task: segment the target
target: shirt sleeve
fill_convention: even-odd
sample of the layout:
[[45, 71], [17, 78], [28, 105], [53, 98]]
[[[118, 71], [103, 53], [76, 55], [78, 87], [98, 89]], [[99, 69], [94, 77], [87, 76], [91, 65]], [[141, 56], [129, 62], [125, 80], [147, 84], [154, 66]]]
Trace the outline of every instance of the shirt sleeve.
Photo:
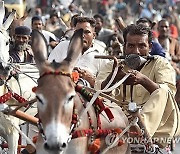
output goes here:
[[173, 93], [175, 93], [176, 89], [176, 75], [175, 71], [167, 59], [161, 58], [160, 57], [157, 61], [156, 65], [154, 66], [156, 66], [154, 71], [155, 73], [155, 80], [156, 80], [155, 82], [159, 84], [165, 84], [170, 88]]
[[62, 62], [67, 56], [67, 52], [69, 44], [69, 41], [65, 41], [67, 40], [60, 42], [51, 52], [48, 58], [48, 61], [52, 62], [54, 60], [59, 63], [60, 62]]
[[105, 65], [101, 68], [95, 81], [95, 87], [93, 87], [97, 90], [100, 90], [101, 89], [101, 85], [102, 83], [108, 76], [112, 71], [113, 67], [113, 61], [109, 61], [111, 62], [106, 63], [106, 65]]

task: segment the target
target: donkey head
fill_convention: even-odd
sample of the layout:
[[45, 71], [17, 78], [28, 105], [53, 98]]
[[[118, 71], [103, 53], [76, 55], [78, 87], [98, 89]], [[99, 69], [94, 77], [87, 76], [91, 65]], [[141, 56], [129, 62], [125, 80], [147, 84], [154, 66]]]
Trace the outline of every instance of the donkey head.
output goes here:
[[9, 48], [10, 38], [8, 32], [7, 34], [7, 30], [12, 22], [14, 18], [15, 12], [16, 11], [11, 12], [11, 13], [5, 21], [4, 22], [5, 17], [4, 19], [5, 12], [4, 5], [4, 1], [1, 1], [0, 4], [0, 75], [6, 75], [9, 69], [8, 68], [9, 52]]
[[[69, 45], [67, 57], [60, 63], [56, 63], [54, 62], [51, 64], [47, 61], [43, 55], [43, 50], [47, 50], [46, 46], [41, 34], [37, 31], [32, 31], [32, 47], [34, 54], [35, 60], [41, 76], [38, 81], [38, 86], [36, 90], [36, 94], [38, 102], [38, 109], [39, 117], [43, 127], [43, 131], [46, 137], [46, 141], [44, 144], [46, 149], [55, 153], [57, 153], [67, 146], [70, 130], [73, 110], [75, 93], [74, 84], [71, 79], [71, 74], [79, 56], [81, 55], [83, 47], [83, 39], [82, 41], [83, 30], [78, 30], [73, 36], [71, 40]], [[65, 51], [59, 51], [59, 55], [60, 54]]]

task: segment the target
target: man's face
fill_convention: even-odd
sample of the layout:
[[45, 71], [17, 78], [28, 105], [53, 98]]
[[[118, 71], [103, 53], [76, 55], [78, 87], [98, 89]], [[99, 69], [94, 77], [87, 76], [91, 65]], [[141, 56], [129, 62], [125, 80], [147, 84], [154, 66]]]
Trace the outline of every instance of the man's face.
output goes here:
[[103, 24], [100, 18], [95, 18], [96, 22], [96, 27], [94, 28], [98, 31], [102, 29], [101, 28], [103, 27]]
[[142, 56], [146, 56], [148, 55], [150, 50], [151, 50], [151, 44], [149, 44], [148, 39], [148, 35], [131, 35], [127, 34], [126, 40], [126, 44], [124, 48], [124, 51], [126, 55], [131, 54], [136, 54]]
[[58, 21], [58, 20], [57, 16], [52, 16], [50, 19], [52, 24], [56, 24]]
[[32, 25], [32, 29], [39, 30], [37, 31], [42, 31], [43, 27], [43, 24], [41, 20], [37, 20], [33, 21]]
[[161, 21], [160, 23], [159, 21], [158, 28], [159, 36], [166, 37], [168, 37], [170, 32], [169, 24], [168, 21]]
[[95, 36], [94, 28], [92, 27], [91, 27], [90, 23], [86, 22], [82, 22], [84, 23], [77, 23], [77, 26], [76, 24], [75, 30], [81, 29], [85, 30], [83, 32], [83, 51], [85, 51], [91, 47], [92, 46], [92, 42]]
[[28, 35], [15, 35], [14, 37], [15, 41], [16, 49], [20, 51], [24, 50], [27, 46], [30, 39], [30, 36]]

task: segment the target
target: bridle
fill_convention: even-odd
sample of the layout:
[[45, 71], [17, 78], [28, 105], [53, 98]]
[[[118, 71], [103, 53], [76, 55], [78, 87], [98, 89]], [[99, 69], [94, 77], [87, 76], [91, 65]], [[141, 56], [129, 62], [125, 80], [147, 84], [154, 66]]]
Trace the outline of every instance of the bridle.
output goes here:
[[70, 77], [71, 80], [76, 83], [79, 78], [79, 75], [77, 71], [76, 73], [76, 71], [71, 73], [71, 74], [67, 72], [59, 71], [48, 71], [46, 72], [45, 72], [40, 76], [38, 80], [39, 80], [45, 76], [50, 75], [63, 75], [69, 77]]
[[[76, 103], [74, 103], [72, 119], [71, 123], [69, 136], [67, 142], [68, 144], [72, 139], [76, 138], [83, 137], [90, 137], [92, 145], [95, 140], [94, 136], [101, 137], [105, 137], [109, 134], [118, 134], [122, 132], [122, 130], [121, 128], [109, 129], [102, 129], [101, 126], [100, 116], [99, 116], [102, 111], [106, 111], [105, 112], [110, 121], [111, 121], [115, 118], [114, 117], [110, 110], [104, 106], [103, 102], [102, 100], [99, 104], [95, 102], [95, 104], [99, 110], [97, 114], [97, 129], [96, 129], [93, 127], [91, 118], [88, 112], [87, 113], [89, 121], [89, 129], [81, 130], [76, 130], [80, 123], [81, 117], [78, 117], [77, 110], [75, 104]], [[40, 79], [47, 75], [63, 75], [69, 77], [74, 83], [74, 77], [77, 81], [78, 78], [76, 72], [75, 75], [66, 72], [58, 71], [49, 71], [42, 74], [39, 79]], [[46, 137], [44, 133], [43, 126], [42, 127], [41, 119], [39, 119], [38, 125], [39, 133], [44, 141], [45, 143], [46, 141]], [[75, 91], [79, 93], [80, 91], [80, 86], [79, 88], [77, 84], [75, 87]], [[124, 144], [121, 139], [121, 141], [119, 141], [118, 146], [120, 146], [123, 144]], [[83, 104], [83, 107], [86, 108], [81, 98], [80, 99]], [[84, 92], [84, 93], [88, 96], [91, 95]], [[89, 101], [88, 98], [87, 100]], [[83, 89], [82, 91], [84, 91]], [[90, 97], [89, 99], [91, 99]], [[81, 96], [81, 93], [80, 94]]]
[[[71, 74], [67, 72], [59, 71], [48, 71], [46, 72], [45, 72], [40, 76], [38, 80], [39, 80], [45, 76], [50, 75], [55, 75], [55, 76], [57, 75], [61, 75], [69, 77], [72, 81], [76, 83], [79, 78], [79, 76], [78, 72], [72, 72]], [[72, 137], [72, 133], [78, 122], [73, 118], [74, 116], [75, 118], [75, 114], [74, 113], [72, 117], [74, 122], [73, 124], [72, 122], [71, 128], [70, 126], [70, 131], [67, 143], [68, 143], [70, 142]], [[39, 132], [41, 135], [41, 136], [44, 140], [45, 142], [46, 140], [46, 136], [45, 136], [41, 120], [40, 118], [37, 125], [38, 126]]]

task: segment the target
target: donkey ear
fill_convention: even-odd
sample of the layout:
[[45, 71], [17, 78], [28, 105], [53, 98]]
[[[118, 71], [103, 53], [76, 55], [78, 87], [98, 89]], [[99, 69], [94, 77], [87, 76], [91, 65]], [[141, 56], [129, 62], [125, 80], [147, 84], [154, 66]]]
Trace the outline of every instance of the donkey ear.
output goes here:
[[0, 26], [2, 26], [3, 21], [5, 13], [4, 5], [4, 1], [1, 1], [0, 4]]
[[78, 59], [82, 54], [83, 46], [83, 29], [80, 29], [76, 31], [75, 30], [74, 34], [71, 39], [70, 42], [68, 49], [67, 56], [62, 63], [67, 64], [70, 72], [72, 71]]
[[3, 25], [4, 29], [7, 30], [11, 24], [15, 16], [16, 11], [14, 10], [13, 10], [6, 20]]
[[32, 49], [34, 54], [34, 58], [37, 66], [40, 71], [42, 70], [44, 64], [47, 64], [48, 62], [44, 54], [45, 53], [47, 53], [47, 47], [46, 43], [47, 44], [45, 39], [43, 35], [38, 31], [37, 30], [33, 30], [32, 33], [31, 37], [32, 41]]

